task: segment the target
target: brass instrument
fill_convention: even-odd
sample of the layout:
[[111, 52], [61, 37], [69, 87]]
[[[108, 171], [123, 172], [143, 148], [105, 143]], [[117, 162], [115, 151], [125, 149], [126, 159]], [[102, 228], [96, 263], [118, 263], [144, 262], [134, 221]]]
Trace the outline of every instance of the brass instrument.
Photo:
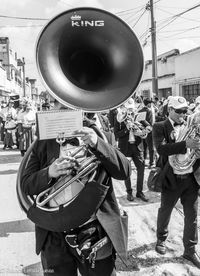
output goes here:
[[137, 121], [137, 117], [138, 115], [137, 111], [130, 110], [124, 106], [121, 106], [118, 110], [117, 117], [117, 121], [120, 123], [124, 122], [126, 126], [129, 131], [129, 143], [135, 143], [135, 136], [139, 136], [140, 138], [145, 139], [147, 136], [149, 132], [151, 132], [152, 129], [150, 125], [146, 126], [144, 126], [141, 122]]
[[[36, 46], [36, 57], [39, 74], [46, 88], [52, 96], [65, 106], [74, 109], [80, 109], [86, 112], [98, 112], [115, 108], [131, 97], [139, 84], [142, 76], [144, 63], [142, 48], [138, 39], [132, 30], [126, 23], [116, 16], [106, 11], [94, 8], [76, 8], [64, 12], [58, 15], [47, 23], [40, 34]], [[22, 185], [22, 175], [27, 163], [32, 150], [33, 144], [27, 152], [20, 165], [17, 180], [17, 192], [19, 203], [29, 218], [36, 224], [48, 230], [55, 231], [64, 231], [78, 226], [87, 221], [100, 204], [100, 198], [104, 198], [108, 187], [100, 184], [105, 182], [108, 177], [106, 172], [95, 158], [84, 145], [74, 151], [67, 153], [77, 159], [78, 169], [72, 175], [60, 177], [56, 183], [48, 190], [42, 192], [41, 194], [33, 196], [28, 196], [23, 192]], [[82, 188], [70, 199], [63, 201], [57, 197], [77, 181], [81, 182]], [[95, 126], [90, 126], [95, 130], [98, 135], [106, 141], [104, 134], [99, 131]], [[79, 160], [80, 153], [84, 156], [83, 160]], [[60, 141], [62, 147], [62, 138]]]
[[71, 175], [65, 175], [60, 177], [53, 186], [45, 190], [39, 194], [36, 198], [36, 205], [43, 208], [43, 210], [51, 208], [58, 210], [60, 205], [67, 206], [79, 193], [84, 187], [87, 182], [92, 180], [96, 174], [96, 170], [98, 166], [98, 162], [95, 156], [93, 155], [86, 157], [87, 149], [86, 145], [82, 145], [77, 147], [70, 147], [64, 155], [65, 156], [75, 157], [78, 167]]
[[[169, 162], [171, 166], [176, 172], [178, 174], [182, 174], [189, 170], [193, 165], [197, 159], [197, 154], [196, 156], [197, 151], [188, 148], [186, 154], [178, 154], [169, 156]], [[193, 138], [200, 139], [200, 112], [192, 114], [187, 118], [187, 123], [184, 127], [179, 133], [179, 137], [176, 137], [176, 142], [183, 141], [187, 139], [188, 138]]]

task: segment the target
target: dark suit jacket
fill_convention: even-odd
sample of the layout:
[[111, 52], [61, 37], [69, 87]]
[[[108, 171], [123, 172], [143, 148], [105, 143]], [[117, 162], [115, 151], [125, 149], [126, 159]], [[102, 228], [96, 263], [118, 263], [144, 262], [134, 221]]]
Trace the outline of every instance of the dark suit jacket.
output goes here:
[[[142, 144], [143, 139], [138, 136], [135, 136], [135, 142], [136, 143], [132, 144], [128, 142], [129, 138], [129, 131], [127, 128], [125, 123], [124, 122], [120, 123], [118, 122], [116, 118], [115, 117], [114, 126], [114, 131], [115, 137], [118, 142], [118, 147], [123, 154], [128, 157], [131, 157], [132, 152], [131, 147], [140, 147], [140, 150], [144, 149], [143, 148], [143, 142]], [[145, 120], [140, 122], [144, 127], [149, 126], [149, 123]]]
[[[153, 139], [155, 147], [159, 155], [159, 160], [158, 158], [157, 166], [162, 168], [162, 177], [161, 175], [162, 184], [163, 188], [171, 189], [175, 189], [177, 184], [177, 181], [175, 176], [173, 172], [173, 170], [168, 161], [168, 156], [176, 154], [182, 154], [186, 153], [186, 143], [185, 141], [175, 142], [172, 135], [171, 134], [174, 129], [171, 124], [170, 120], [168, 118], [164, 121], [158, 122], [153, 125]], [[200, 160], [197, 160], [193, 167], [194, 172], [199, 165], [200, 163]]]
[[138, 112], [146, 112], [146, 117], [145, 119], [152, 127], [153, 123], [153, 115], [151, 109], [146, 106], [145, 106]]
[[[48, 167], [56, 157], [57, 159], [59, 155], [59, 144], [54, 140], [48, 140], [46, 141], [37, 141], [35, 144], [28, 163], [22, 178], [22, 190], [28, 195], [36, 195], [48, 188]], [[113, 189], [111, 178], [108, 184], [109, 188], [105, 199], [99, 208], [96, 215], [98, 219], [110, 238], [116, 251], [123, 260], [126, 261], [127, 243], [127, 216], [122, 217], [120, 213]], [[105, 141], [98, 136], [97, 148], [92, 150], [106, 170], [110, 176], [116, 179], [123, 180], [130, 176], [131, 172], [130, 164], [126, 157], [118, 150], [105, 142]], [[48, 233], [48, 231], [36, 225], [36, 253], [39, 254], [43, 246]]]

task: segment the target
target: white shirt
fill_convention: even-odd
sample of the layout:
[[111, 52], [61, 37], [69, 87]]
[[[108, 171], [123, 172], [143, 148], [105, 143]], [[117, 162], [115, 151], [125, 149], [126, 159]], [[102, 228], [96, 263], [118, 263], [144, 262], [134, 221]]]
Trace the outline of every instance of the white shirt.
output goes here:
[[[172, 119], [168, 117], [174, 129], [174, 133], [175, 141], [178, 142], [183, 140], [181, 139], [180, 138], [180, 137], [184, 131], [184, 130], [186, 126], [184, 124], [180, 125], [176, 125], [174, 128], [174, 123], [175, 123]], [[187, 152], [184, 154], [176, 154], [179, 161], [180, 162], [186, 160], [190, 152], [190, 150], [191, 149], [187, 148]], [[192, 166], [190, 167], [186, 170], [183, 171], [185, 172], [181, 172], [173, 168], [174, 174], [178, 174], [179, 175], [191, 173], [193, 172], [193, 168]], [[169, 161], [170, 163], [170, 157], [168, 157]]]

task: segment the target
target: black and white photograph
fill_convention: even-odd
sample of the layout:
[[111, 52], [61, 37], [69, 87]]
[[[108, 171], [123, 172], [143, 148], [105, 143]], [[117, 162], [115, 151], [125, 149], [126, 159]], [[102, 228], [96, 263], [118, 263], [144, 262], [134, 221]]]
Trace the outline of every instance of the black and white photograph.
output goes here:
[[0, 0], [0, 195], [0, 275], [13, 276], [200, 276], [200, 270], [200, 208], [198, 203], [200, 195], [200, 8], [199, 0], [108, 0]]

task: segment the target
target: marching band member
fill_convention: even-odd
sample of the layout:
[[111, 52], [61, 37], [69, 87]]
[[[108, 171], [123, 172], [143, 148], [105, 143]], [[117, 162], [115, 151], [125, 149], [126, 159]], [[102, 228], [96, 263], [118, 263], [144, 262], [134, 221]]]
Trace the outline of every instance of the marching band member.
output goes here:
[[[147, 202], [148, 200], [144, 194], [143, 191], [144, 173], [145, 167], [144, 160], [143, 145], [143, 141], [141, 137], [139, 136], [134, 135], [134, 137], [133, 137], [135, 141], [130, 141], [129, 137], [130, 133], [129, 124], [127, 125], [125, 121], [121, 122], [117, 121], [117, 116], [114, 125], [114, 132], [115, 136], [118, 141], [118, 146], [120, 150], [125, 156], [130, 157], [133, 161], [135, 165], [137, 170], [137, 174], [136, 197], [142, 200]], [[135, 105], [133, 99], [129, 99], [125, 104], [125, 108], [131, 117], [136, 111]], [[126, 178], [125, 183], [127, 194], [127, 198], [130, 202], [134, 200], [132, 193], [131, 182], [131, 178]], [[146, 121], [141, 121], [142, 126], [143, 125], [144, 129], [150, 126], [149, 125]]]
[[4, 107], [2, 108], [0, 112], [0, 116], [2, 119], [2, 124], [1, 131], [3, 135], [2, 136], [2, 140], [4, 140], [4, 135], [5, 131], [4, 127], [7, 115], [10, 114], [11, 114], [12, 119], [15, 120], [16, 118], [16, 113], [17, 113], [15, 108], [14, 107], [14, 102], [13, 100], [9, 100], [8, 104]]
[[[104, 184], [108, 189], [104, 199], [98, 208], [87, 222], [75, 229], [65, 232], [56, 232], [48, 231], [36, 225], [36, 254], [41, 253], [41, 260], [44, 271], [44, 275], [69, 276], [77, 276], [77, 268], [82, 276], [112, 276], [116, 275], [115, 268], [116, 251], [122, 260], [126, 262], [127, 238], [127, 217], [125, 214], [121, 215], [118, 206], [114, 193], [111, 177], [122, 180], [126, 179], [130, 175], [131, 171], [129, 162], [125, 156], [118, 150], [98, 136], [91, 126], [95, 123], [87, 120], [85, 125], [81, 130], [78, 130], [73, 134], [82, 136], [82, 141], [88, 146], [90, 150], [97, 158], [105, 169], [109, 176], [109, 182]], [[59, 146], [54, 138], [49, 140], [36, 141], [28, 163], [22, 177], [22, 184], [23, 190], [28, 196], [37, 195], [44, 190], [54, 183], [57, 178], [65, 174], [69, 175], [78, 163], [72, 158], [59, 157], [60, 153]], [[66, 140], [66, 146], [75, 143], [74, 139]], [[88, 194], [88, 201], [92, 200], [92, 196]]]
[[195, 107], [194, 112], [199, 112], [200, 110], [200, 96], [198, 96], [195, 100]]
[[4, 128], [4, 145], [3, 149], [9, 148], [12, 149], [12, 147], [15, 143], [16, 145], [16, 134], [15, 136], [16, 130], [16, 122], [12, 119], [12, 115], [11, 114], [7, 114], [5, 123]]
[[35, 130], [36, 117], [35, 113], [32, 109], [32, 106], [29, 104], [31, 103], [22, 103], [22, 108], [18, 115], [18, 124], [19, 144], [19, 149], [21, 153], [21, 156], [24, 156], [25, 153], [33, 141], [34, 140]]
[[186, 99], [179, 96], [171, 96], [168, 103], [168, 110], [169, 114], [167, 119], [164, 121], [155, 123], [153, 127], [153, 137], [155, 146], [159, 156], [157, 166], [161, 168], [160, 182], [162, 183], [161, 204], [158, 211], [157, 224], [157, 238], [156, 251], [160, 254], [164, 255], [166, 252], [166, 241], [168, 234], [168, 226], [172, 211], [178, 200], [180, 199], [183, 206], [184, 218], [184, 227], [183, 238], [184, 252], [183, 257], [193, 263], [196, 267], [200, 268], [200, 259], [196, 252], [195, 248], [198, 242], [197, 216], [198, 206], [198, 193], [199, 187], [194, 175], [196, 170], [200, 164], [199, 158], [194, 165], [189, 166], [183, 171], [179, 171], [170, 164], [170, 158], [178, 154], [184, 157], [187, 149], [199, 150], [200, 146], [199, 140], [195, 138], [187, 137], [181, 141], [177, 141], [177, 137], [182, 133], [185, 127], [185, 121], [184, 119], [187, 112], [188, 106]]
[[[148, 148], [149, 156], [149, 163], [148, 168], [151, 169], [154, 167], [155, 163], [155, 155], [153, 142], [152, 131], [150, 131], [145, 139], [143, 139], [144, 147], [144, 159], [148, 158], [147, 157], [147, 150]], [[148, 99], [145, 99], [143, 100], [144, 106], [140, 111], [141, 112], [146, 112], [146, 121], [150, 124], [151, 128], [155, 121], [154, 119], [155, 117], [152, 110], [153, 109], [152, 104], [152, 100]]]

